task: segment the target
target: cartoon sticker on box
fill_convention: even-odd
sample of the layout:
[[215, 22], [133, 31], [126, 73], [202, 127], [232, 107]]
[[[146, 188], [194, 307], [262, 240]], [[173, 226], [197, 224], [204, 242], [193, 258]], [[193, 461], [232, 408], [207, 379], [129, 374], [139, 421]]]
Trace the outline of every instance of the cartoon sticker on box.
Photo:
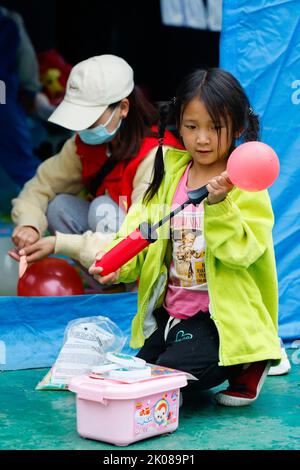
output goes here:
[[145, 406], [144, 404], [140, 402], [136, 403], [136, 407], [135, 418], [136, 423], [142, 426], [148, 424], [153, 419], [151, 413], [150, 402], [148, 401]]
[[159, 394], [153, 396], [146, 401], [141, 400], [135, 402], [134, 427], [135, 434], [144, 434], [152, 430], [162, 429], [166, 429], [177, 420], [178, 393], [176, 390], [171, 392], [167, 392], [163, 395]]
[[154, 407], [154, 413], [153, 411], [154, 420], [157, 424], [161, 425], [165, 425], [168, 423], [169, 415], [169, 404], [167, 400], [163, 398], [156, 403]]

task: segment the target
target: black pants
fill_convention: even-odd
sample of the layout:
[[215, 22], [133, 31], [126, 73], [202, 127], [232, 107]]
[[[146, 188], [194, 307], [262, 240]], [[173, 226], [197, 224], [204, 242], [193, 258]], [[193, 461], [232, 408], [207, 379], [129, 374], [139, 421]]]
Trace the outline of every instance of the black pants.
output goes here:
[[216, 327], [208, 312], [201, 311], [191, 318], [184, 320], [172, 327], [167, 336], [166, 341], [164, 338], [165, 327], [170, 316], [163, 307], [153, 311], [158, 324], [158, 329], [146, 340], [144, 345], [139, 352], [137, 356], [146, 360], [146, 362], [176, 369], [191, 373], [199, 380], [191, 382], [192, 387], [201, 390], [212, 388], [237, 375], [241, 369], [241, 365], [233, 366], [219, 366], [218, 361], [219, 339]]

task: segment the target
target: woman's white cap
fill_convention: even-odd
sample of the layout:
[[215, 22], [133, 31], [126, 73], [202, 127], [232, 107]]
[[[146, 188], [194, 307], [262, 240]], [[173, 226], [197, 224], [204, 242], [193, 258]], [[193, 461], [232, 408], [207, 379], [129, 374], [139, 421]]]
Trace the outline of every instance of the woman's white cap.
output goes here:
[[133, 70], [125, 60], [117, 56], [106, 54], [108, 55], [95, 56], [81, 62], [72, 68], [66, 87], [66, 92], [63, 100], [50, 117], [48, 121], [74, 131], [78, 131], [89, 128], [104, 112], [108, 106], [125, 98], [131, 93], [134, 87]]

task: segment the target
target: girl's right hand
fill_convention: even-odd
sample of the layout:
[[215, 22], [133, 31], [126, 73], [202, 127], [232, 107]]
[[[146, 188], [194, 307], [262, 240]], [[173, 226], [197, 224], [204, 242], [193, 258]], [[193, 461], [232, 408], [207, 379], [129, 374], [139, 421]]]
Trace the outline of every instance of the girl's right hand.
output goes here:
[[[93, 276], [95, 280], [101, 284], [110, 285], [116, 283], [119, 277], [120, 273], [120, 269], [115, 272], [109, 274], [105, 276], [100, 275], [103, 269], [102, 267], [96, 267], [95, 265], [96, 261], [95, 261], [89, 269], [89, 273]], [[98, 252], [96, 256], [96, 260], [99, 260], [102, 258], [105, 253], [106, 252]]]
[[220, 174], [214, 177], [208, 181], [206, 187], [208, 191], [208, 195], [207, 200], [210, 205], [216, 204], [223, 201], [226, 197], [229, 192], [233, 189], [234, 185], [230, 180], [226, 171], [225, 171]]
[[39, 240], [40, 239], [40, 235], [38, 231], [34, 227], [30, 226], [19, 226], [14, 229], [12, 236], [12, 240], [18, 249], [21, 249], [25, 247], [33, 244]]

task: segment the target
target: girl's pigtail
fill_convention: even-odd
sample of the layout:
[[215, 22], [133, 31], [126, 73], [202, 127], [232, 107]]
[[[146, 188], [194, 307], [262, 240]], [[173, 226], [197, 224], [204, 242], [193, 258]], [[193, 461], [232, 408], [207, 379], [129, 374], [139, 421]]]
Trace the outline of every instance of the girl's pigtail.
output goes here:
[[245, 138], [245, 142], [251, 141], [255, 141], [259, 140], [259, 136], [260, 128], [258, 115], [254, 113], [253, 109], [249, 106], [246, 121], [247, 119], [247, 126], [246, 126], [244, 138]]
[[155, 157], [152, 180], [149, 186], [144, 195], [143, 202], [147, 203], [152, 199], [157, 192], [163, 179], [164, 173], [163, 147], [165, 130], [170, 116], [170, 112], [174, 102], [173, 100], [167, 103], [160, 106], [159, 114], [158, 133], [158, 143], [159, 145]]

